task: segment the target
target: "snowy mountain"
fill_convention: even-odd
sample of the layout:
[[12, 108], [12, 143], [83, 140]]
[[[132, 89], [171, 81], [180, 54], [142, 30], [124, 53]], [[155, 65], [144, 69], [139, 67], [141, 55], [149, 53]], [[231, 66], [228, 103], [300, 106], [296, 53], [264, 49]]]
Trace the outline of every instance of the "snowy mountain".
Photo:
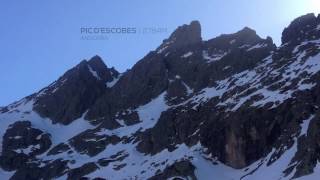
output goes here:
[[282, 32], [282, 46], [276, 47], [270, 37], [264, 39], [258, 36], [255, 31], [247, 27], [233, 34], [225, 34], [207, 41], [202, 40], [200, 23], [195, 21], [177, 28], [156, 50], [149, 53], [129, 70], [121, 74], [113, 68], [108, 68], [99, 56], [81, 62], [47, 87], [21, 100], [0, 109], [0, 179], [137, 179], [171, 179], [229, 180], [234, 179], [250, 180], [263, 179], [318, 179], [320, 175], [320, 83], [320, 15], [308, 14], [295, 20]]

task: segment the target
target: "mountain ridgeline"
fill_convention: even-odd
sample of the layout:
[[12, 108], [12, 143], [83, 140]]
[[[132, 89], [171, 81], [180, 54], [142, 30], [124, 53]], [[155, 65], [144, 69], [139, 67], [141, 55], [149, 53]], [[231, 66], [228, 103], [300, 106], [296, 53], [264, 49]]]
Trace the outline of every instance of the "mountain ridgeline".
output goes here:
[[121, 179], [151, 179], [155, 180], [170, 179], [228, 180], [233, 179], [253, 180], [258, 179], [316, 179], [320, 178], [320, 84], [320, 15], [308, 14], [296, 19], [282, 32], [282, 45], [277, 47], [270, 36], [263, 40], [254, 30], [247, 27], [233, 34], [224, 34], [206, 41], [202, 40], [200, 23], [196, 21], [179, 27], [155, 50], [150, 52], [126, 72], [120, 73], [113, 68], [107, 67], [99, 56], [95, 56], [89, 60], [84, 60], [68, 71], [53, 83], [38, 92], [0, 109], [0, 179]]

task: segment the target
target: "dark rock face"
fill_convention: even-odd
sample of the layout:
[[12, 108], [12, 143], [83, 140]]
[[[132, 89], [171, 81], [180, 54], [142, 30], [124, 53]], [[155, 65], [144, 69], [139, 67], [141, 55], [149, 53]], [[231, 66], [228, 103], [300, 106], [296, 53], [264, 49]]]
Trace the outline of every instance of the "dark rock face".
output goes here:
[[103, 167], [108, 166], [110, 163], [119, 161], [123, 161], [128, 155], [129, 154], [125, 154], [124, 151], [120, 151], [115, 154], [110, 156], [111, 157], [106, 158], [102, 158], [97, 161], [98, 164]]
[[318, 31], [317, 26], [320, 22], [320, 18], [318, 15], [318, 19], [314, 14], [307, 14], [296, 19], [283, 31], [282, 38], [282, 42], [283, 44], [288, 43], [299, 43], [308, 40], [315, 40], [320, 34], [319, 29]]
[[0, 107], [0, 113], [4, 113], [9, 111], [7, 107]]
[[89, 61], [84, 60], [80, 64], [68, 71], [61, 77], [55, 82], [48, 87], [40, 91], [37, 95], [34, 110], [44, 117], [49, 117], [55, 123], [69, 124], [74, 120], [80, 117], [96, 100], [99, 97], [107, 91], [106, 83], [112, 81], [119, 76], [118, 72], [112, 68], [108, 69], [99, 56], [95, 56]]
[[201, 27], [199, 22], [197, 21], [193, 21], [188, 25], [184, 25], [177, 28], [171, 35], [168, 39], [164, 40], [161, 46], [157, 48], [158, 53], [167, 52], [170, 50], [173, 50], [185, 47], [191, 45], [199, 43], [201, 43], [202, 40], [201, 35]]
[[[211, 109], [214, 105], [210, 102], [202, 106], [197, 111], [193, 110], [181, 112], [179, 109], [174, 110], [170, 110], [164, 113], [154, 128], [147, 130], [141, 137], [142, 141], [138, 144], [137, 149], [142, 152], [154, 154], [158, 153], [167, 148], [170, 152], [175, 149], [175, 145], [184, 143], [190, 146], [194, 145], [200, 139], [201, 144], [208, 148], [208, 153], [211, 153], [213, 157], [219, 157], [219, 160], [230, 166], [237, 168], [242, 168], [248, 165], [269, 153], [275, 144], [281, 144], [281, 142], [277, 142], [278, 137], [286, 137], [291, 138], [294, 133], [299, 129], [300, 123], [303, 119], [307, 119], [309, 115], [315, 113], [316, 110], [311, 103], [315, 103], [312, 99], [313, 94], [308, 93], [299, 95], [299, 101], [288, 101], [284, 103], [277, 108], [270, 110], [266, 110], [263, 108], [256, 108], [244, 107], [235, 112], [225, 112], [225, 109]], [[281, 140], [287, 142], [288, 140]]]
[[87, 114], [86, 118], [94, 120], [99, 122], [103, 121], [108, 126], [105, 128], [110, 128], [112, 129], [119, 126], [114, 117], [118, 111], [125, 111], [129, 108], [136, 107], [146, 103], [163, 92], [167, 88], [168, 84], [168, 76], [167, 71], [166, 62], [152, 52], [144, 58], [136, 64], [134, 66], [131, 70], [127, 71], [113, 88], [112, 88], [110, 93], [106, 93], [103, 97], [99, 98], [95, 104], [90, 109]]
[[[163, 58], [166, 61], [169, 72], [169, 77], [173, 80], [177, 74], [185, 84], [196, 91], [213, 85], [216, 80], [224, 79], [233, 74], [255, 67], [258, 62], [269, 55], [271, 51], [275, 50], [275, 46], [271, 39], [262, 39], [252, 30], [247, 28], [234, 34], [224, 35], [218, 37], [204, 42], [203, 43], [173, 51]], [[189, 53], [193, 54], [185, 58], [182, 57]], [[259, 48], [251, 48], [256, 46]]]
[[[185, 143], [191, 146], [197, 143], [198, 141], [195, 133], [201, 121], [201, 120], [196, 112], [191, 110], [186, 112], [181, 113], [181, 109], [176, 109], [174, 110], [169, 110], [163, 113], [155, 127], [144, 132], [141, 136], [142, 141], [138, 143], [137, 149], [141, 152], [155, 154], [160, 152], [166, 148], [170, 151], [172, 151], [175, 149], [175, 145]], [[196, 136], [192, 136], [193, 133]]]
[[[139, 136], [141, 140], [138, 144], [137, 149], [141, 152], [148, 154], [156, 154], [166, 149], [173, 151], [176, 147], [176, 145], [184, 143], [190, 146], [194, 145], [199, 138], [202, 145], [208, 148], [208, 153], [230, 166], [236, 168], [242, 168], [247, 166], [268, 154], [275, 145], [281, 147], [276, 144], [286, 144], [292, 146], [292, 137], [299, 128], [301, 120], [307, 119], [309, 115], [315, 113], [317, 104], [313, 99], [318, 95], [309, 93], [295, 94], [293, 99], [284, 102], [275, 108], [268, 109], [274, 104], [267, 104], [261, 108], [251, 107], [252, 102], [262, 100], [260, 94], [251, 97], [248, 102], [235, 111], [228, 110], [228, 105], [217, 107], [221, 100], [227, 99], [242, 92], [244, 97], [257, 90], [248, 86], [237, 86], [234, 90], [224, 94], [220, 100], [214, 98], [206, 103], [202, 104], [195, 109], [191, 109], [192, 104], [186, 104], [184, 108], [173, 108], [163, 113], [155, 126]], [[198, 65], [199, 70], [192, 77], [200, 77], [194, 82], [203, 83], [193, 86], [186, 74], [192, 72], [190, 71], [177, 73], [183, 78], [178, 78], [186, 81], [195, 89], [201, 89], [210, 85], [215, 86], [214, 82], [221, 79], [224, 79], [232, 74], [256, 67], [259, 62], [266, 57], [271, 51], [275, 51], [274, 54], [276, 61], [270, 67], [282, 68], [296, 60], [297, 51], [293, 53], [293, 45], [287, 46], [277, 49], [276, 50], [270, 38], [264, 40], [258, 37], [254, 31], [248, 28], [246, 28], [232, 35], [223, 35], [207, 42], [208, 50], [212, 47], [220, 48], [222, 50], [228, 49], [228, 54], [218, 61], [212, 63], [212, 67], [207, 72]], [[280, 75], [274, 79], [267, 77], [260, 80], [262, 85], [267, 86], [274, 91], [282, 88], [284, 82], [278, 82], [284, 75]], [[307, 51], [306, 57], [312, 56], [311, 52], [317, 55], [318, 51], [314, 45], [300, 46], [299, 52]], [[284, 91], [297, 88], [299, 80], [308, 77], [306, 72], [306, 76], [302, 76], [293, 80], [290, 87], [281, 90]], [[264, 44], [263, 48], [244, 50], [240, 47], [246, 45]], [[309, 23], [304, 21], [301, 23], [314, 24], [308, 28], [314, 29], [319, 24], [314, 17]], [[226, 73], [220, 70], [227, 65], [231, 65], [232, 70]], [[171, 72], [175, 69], [181, 69], [178, 64], [174, 69], [171, 65], [172, 61], [168, 61]], [[314, 80], [316, 83], [318, 75], [311, 77], [306, 81]], [[279, 142], [276, 140], [280, 137], [289, 137]], [[313, 39], [319, 39], [320, 35], [314, 36]], [[173, 92], [169, 89], [168, 94], [172, 96]], [[195, 53], [194, 59], [200, 58]], [[305, 36], [303, 40], [309, 40]], [[279, 57], [283, 57], [281, 62]], [[224, 64], [219, 67], [219, 63]], [[193, 60], [191, 56], [189, 59]]]
[[[201, 144], [208, 148], [208, 152], [221, 161], [230, 166], [237, 168], [242, 168], [248, 165], [269, 153], [274, 146], [281, 146], [278, 144], [285, 144], [292, 147], [292, 135], [296, 134], [302, 121], [306, 119], [312, 114], [316, 113], [318, 101], [316, 100], [318, 89], [317, 85], [313, 90], [295, 94], [294, 99], [290, 99], [284, 102], [276, 108], [268, 109], [269, 104], [261, 108], [252, 108], [249, 104], [242, 107], [235, 112], [231, 112], [224, 108], [211, 108], [216, 106], [219, 101], [213, 99], [207, 103], [201, 105], [195, 110], [186, 108], [182, 111], [178, 108], [169, 110], [163, 113], [157, 124], [152, 128], [143, 133], [141, 137], [142, 141], [138, 144], [137, 148], [140, 152], [155, 154], [167, 148], [170, 152], [174, 150], [176, 144], [184, 143], [188, 145], [193, 145], [198, 140], [192, 140], [200, 138]], [[316, 76], [310, 77], [314, 82], [318, 82], [319, 74], [314, 75]], [[312, 169], [315, 165], [314, 160], [308, 170]], [[196, 133], [198, 129], [201, 137]], [[287, 137], [282, 139], [278, 140], [279, 137]], [[306, 161], [311, 159], [315, 157], [314, 155]], [[299, 171], [297, 171], [297, 177], [299, 177]], [[304, 148], [310, 146], [300, 146]], [[305, 148], [302, 152], [306, 152]]]
[[68, 168], [67, 165], [67, 161], [60, 160], [56, 160], [54, 161], [49, 163], [43, 167], [39, 168], [37, 164], [30, 164], [19, 169], [15, 172], [15, 174], [9, 179], [14, 180], [32, 180], [43, 179], [48, 180], [56, 178], [61, 176], [65, 174], [65, 172]]
[[[315, 110], [313, 106], [306, 104], [302, 101], [298, 103], [290, 101], [285, 102], [277, 108], [271, 110], [244, 108], [234, 113], [223, 115], [227, 118], [206, 121], [204, 125], [205, 128], [200, 130], [201, 138], [201, 142], [208, 147], [210, 152], [214, 152], [218, 157], [222, 157], [221, 160], [232, 167], [241, 168], [246, 166], [266, 155], [277, 142], [278, 137], [285, 137], [294, 134], [294, 130], [299, 129], [299, 122], [304, 119], [308, 118], [308, 114], [312, 114]], [[296, 113], [298, 108], [302, 113]], [[214, 129], [214, 131], [209, 131], [209, 129]], [[218, 150], [219, 147], [223, 149]]]
[[105, 82], [110, 82], [114, 80], [114, 78], [116, 78], [120, 75], [118, 71], [117, 71], [112, 67], [113, 68], [108, 68], [104, 63], [101, 58], [102, 57], [97, 56], [94, 56], [88, 61], [88, 65], [97, 73], [98, 77], [99, 77]]
[[[212, 39], [207, 42], [209, 44], [212, 46], [217, 46], [221, 48], [219, 49], [226, 49], [238, 47], [246, 44], [247, 45], [254, 45], [261, 42], [263, 39], [258, 36], [254, 30], [249, 28], [250, 27], [246, 27], [241, 30], [233, 34], [224, 34], [218, 37]], [[272, 41], [269, 37], [265, 42], [270, 43], [272, 46]]]
[[173, 104], [177, 104], [181, 102], [187, 98], [190, 92], [187, 91], [191, 91], [187, 85], [181, 80], [179, 79], [174, 79], [176, 80], [172, 80], [172, 81], [169, 85], [167, 91], [167, 101]]
[[17, 121], [8, 128], [4, 136], [2, 145], [3, 149], [0, 158], [0, 164], [3, 169], [9, 170], [13, 170], [18, 169], [22, 166], [29, 160], [34, 158], [35, 156], [43, 153], [50, 148], [51, 144], [50, 135], [43, 132], [43, 131], [31, 127], [31, 123], [28, 121]]
[[[254, 67], [260, 60], [268, 56], [275, 46], [270, 38], [265, 40], [260, 38], [253, 30], [246, 28], [234, 34], [222, 36], [205, 42], [201, 42], [201, 38], [196, 41], [191, 41], [188, 45], [174, 46], [174, 49], [168, 50], [168, 54], [159, 51], [150, 53], [141, 60], [130, 70], [126, 72], [111, 91], [98, 99], [94, 106], [91, 107], [86, 118], [99, 122], [104, 121], [107, 128], [113, 129], [119, 127], [114, 118], [117, 112], [126, 110], [133, 107], [137, 107], [148, 102], [166, 90], [168, 90], [168, 98], [172, 100], [172, 103], [179, 103], [187, 94], [187, 90], [191, 88], [196, 91], [208, 86], [212, 86], [216, 80], [219, 80], [238, 72]], [[197, 23], [193, 22], [191, 25], [186, 25], [179, 28], [174, 32], [169, 39], [179, 36], [179, 34], [201, 37]], [[208, 63], [204, 53], [208, 53], [213, 56], [226, 53], [221, 59]], [[241, 47], [245, 45], [252, 47], [259, 44], [263, 46], [256, 48], [250, 50]], [[193, 53], [192, 57], [182, 58], [189, 51]], [[192, 33], [198, 28], [196, 35]], [[234, 40], [237, 42], [230, 44]], [[172, 99], [175, 96], [179, 98]], [[180, 90], [181, 86], [184, 90]]]
[[47, 155], [51, 156], [49, 155], [54, 155], [65, 152], [69, 150], [70, 150], [70, 149], [69, 145], [64, 143], [61, 143], [57, 145], [49, 150], [47, 154]]
[[94, 156], [101, 152], [110, 144], [115, 144], [119, 142], [120, 142], [120, 138], [114, 135], [113, 136], [101, 135], [97, 135], [95, 130], [88, 130], [74, 137], [70, 140], [70, 144], [80, 153], [83, 154], [87, 154], [90, 156]]
[[87, 163], [80, 167], [72, 170], [68, 173], [68, 179], [71, 180], [75, 179], [79, 179], [92, 172], [98, 169], [98, 166], [94, 163]]
[[172, 165], [168, 167], [162, 172], [150, 178], [150, 180], [161, 180], [165, 179], [172, 178], [175, 180], [181, 180], [187, 178], [187, 179], [196, 180], [196, 178], [194, 174], [195, 167], [189, 161], [185, 160], [179, 162], [177, 162]]
[[[294, 157], [291, 161], [292, 167], [287, 169], [286, 172], [288, 174], [293, 171], [294, 167], [296, 169], [295, 173], [293, 177], [296, 178], [313, 173], [314, 169], [316, 166], [320, 158], [319, 153], [320, 153], [319, 148], [320, 148], [319, 139], [320, 132], [319, 131], [320, 120], [319, 119], [319, 110], [317, 109], [314, 116], [310, 117], [309, 122], [309, 127], [305, 133], [306, 134], [301, 134], [303, 130], [304, 129], [300, 129], [300, 136], [298, 137], [297, 144], [297, 151]], [[317, 87], [311, 92], [309, 93], [315, 95], [319, 93], [319, 87]], [[318, 104], [317, 100], [315, 103]], [[295, 163], [298, 162], [300, 163]]]
[[[167, 91], [167, 99], [169, 103], [178, 104], [188, 98], [188, 88], [194, 90], [190, 93], [197, 92], [205, 87], [215, 86], [215, 81], [224, 79], [231, 75], [254, 67], [263, 59], [269, 55], [271, 51], [275, 50], [275, 46], [270, 38], [265, 40], [260, 38], [255, 31], [245, 27], [244, 29], [234, 34], [220, 36], [206, 42], [199, 48], [186, 48], [174, 51], [165, 58], [169, 72], [169, 78], [170, 82]], [[233, 127], [228, 127], [223, 123], [215, 122], [222, 118], [224, 109], [215, 109], [214, 111], [209, 107], [214, 107], [218, 102], [213, 100], [209, 103], [201, 105], [198, 109], [192, 109], [193, 104], [186, 104], [185, 107], [170, 109], [162, 114], [158, 122], [155, 127], [144, 132], [140, 137], [143, 140], [138, 144], [137, 149], [142, 152], [147, 153], [154, 154], [158, 153], [166, 148], [170, 151], [174, 150], [177, 144], [185, 143], [190, 146], [196, 144], [199, 139], [199, 132], [212, 133], [217, 133], [205, 139], [203, 143], [213, 144], [217, 146], [211, 149], [220, 149], [217, 155], [224, 162], [229, 162], [232, 167], [242, 167], [255, 160], [263, 154], [260, 148], [258, 154], [250, 153], [254, 155], [248, 162], [239, 152], [244, 152], [246, 148], [242, 149], [243, 144], [235, 139], [235, 132], [228, 132], [239, 125], [238, 123]], [[209, 63], [203, 60], [203, 52], [213, 55], [217, 53], [226, 52], [226, 54], [218, 60]], [[207, 129], [198, 125], [204, 122], [210, 122], [210, 118], [216, 126], [212, 127], [207, 125]], [[185, 59], [180, 56], [189, 51], [194, 51], [193, 55]], [[262, 45], [255, 48], [249, 48], [257, 45]], [[219, 135], [220, 140], [214, 139]], [[231, 142], [225, 147], [227, 141]], [[184, 61], [190, 62], [183, 65]], [[238, 118], [237, 113], [233, 116]], [[223, 69], [230, 66], [230, 69]], [[262, 143], [261, 148], [265, 148]], [[235, 122], [239, 119], [233, 121]]]

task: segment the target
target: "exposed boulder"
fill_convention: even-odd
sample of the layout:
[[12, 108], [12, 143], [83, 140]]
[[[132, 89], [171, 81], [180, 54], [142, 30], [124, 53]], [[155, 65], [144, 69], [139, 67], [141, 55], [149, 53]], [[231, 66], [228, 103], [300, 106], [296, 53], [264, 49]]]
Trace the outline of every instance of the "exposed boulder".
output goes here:
[[28, 161], [35, 158], [35, 156], [43, 153], [50, 148], [51, 144], [50, 135], [38, 129], [32, 128], [30, 121], [18, 121], [10, 125], [3, 137], [2, 148], [2, 152], [0, 158], [0, 164], [3, 169], [9, 170], [13, 170], [18, 169], [22, 166]]

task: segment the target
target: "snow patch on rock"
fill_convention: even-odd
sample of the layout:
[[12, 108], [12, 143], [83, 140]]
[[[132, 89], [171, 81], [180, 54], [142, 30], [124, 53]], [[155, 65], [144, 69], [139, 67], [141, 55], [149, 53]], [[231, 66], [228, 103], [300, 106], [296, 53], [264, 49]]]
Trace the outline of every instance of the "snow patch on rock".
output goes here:
[[113, 78], [113, 80], [109, 82], [106, 83], [107, 88], [111, 88], [118, 82], [122, 75], [121, 73], [120, 76], [119, 74], [117, 78]]
[[189, 52], [185, 53], [185, 54], [180, 57], [182, 58], [187, 58], [193, 55], [193, 52]]
[[261, 48], [264, 48], [268, 46], [269, 45], [264, 43], [261, 43], [257, 44], [252, 47], [246, 50], [249, 51], [250, 51]]
[[94, 77], [98, 80], [101, 80], [101, 78], [95, 70], [94, 71], [90, 65], [88, 65], [88, 68], [90, 72], [93, 76]]
[[209, 63], [221, 60], [223, 57], [227, 55], [227, 53], [215, 54], [214, 54], [210, 56], [207, 51], [203, 51], [202, 53], [203, 59], [207, 60], [207, 63]]

